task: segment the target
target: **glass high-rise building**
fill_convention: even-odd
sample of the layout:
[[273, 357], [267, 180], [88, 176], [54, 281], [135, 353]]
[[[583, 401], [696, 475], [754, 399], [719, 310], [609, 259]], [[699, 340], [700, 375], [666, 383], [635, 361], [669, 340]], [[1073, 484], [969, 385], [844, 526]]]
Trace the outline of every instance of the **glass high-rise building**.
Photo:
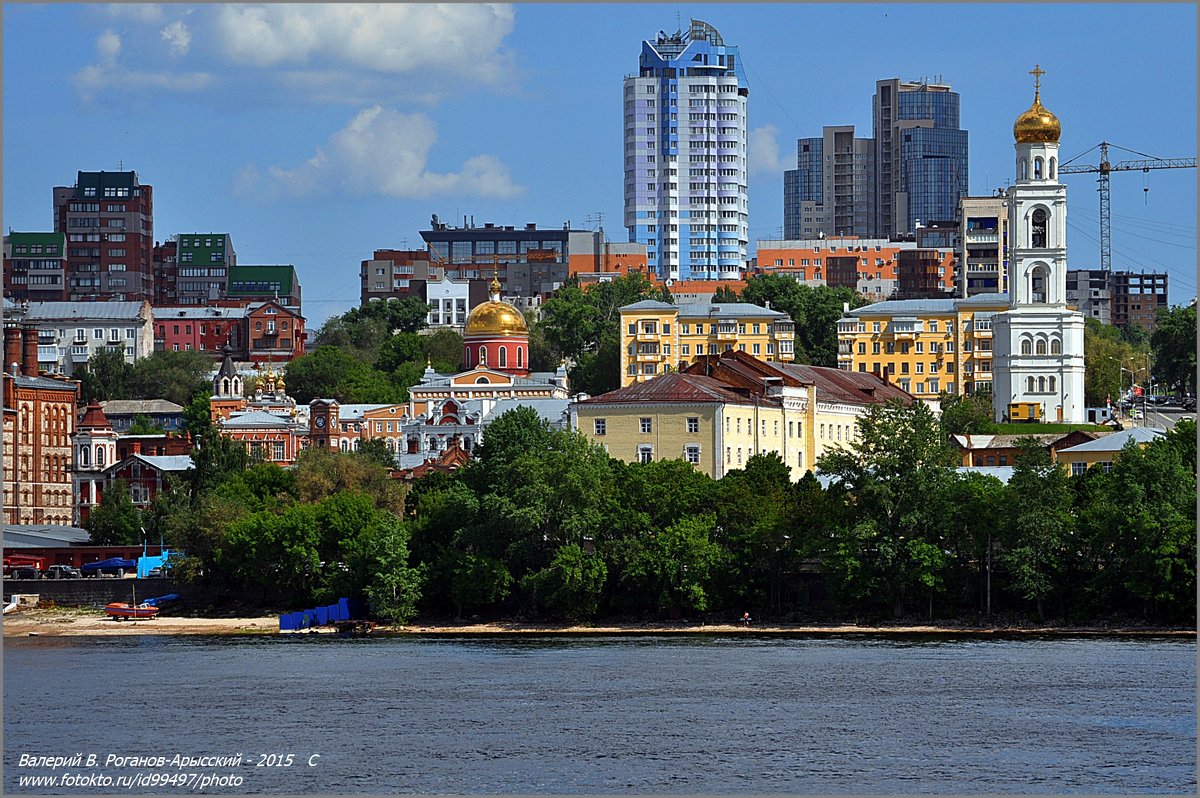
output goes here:
[[865, 238], [872, 237], [875, 231], [875, 180], [874, 141], [869, 138], [856, 138], [853, 125], [825, 126], [822, 138], [806, 138], [797, 140], [797, 169], [784, 171], [784, 238], [792, 240], [828, 236], [854, 235]]
[[955, 219], [960, 198], [968, 194], [968, 133], [959, 127], [960, 95], [942, 83], [906, 82], [894, 78], [878, 81], [873, 101], [873, 116], [876, 168], [876, 196], [877, 236], [914, 232], [918, 222]]
[[624, 81], [625, 147], [625, 186], [624, 221], [631, 241], [647, 246], [647, 261], [661, 279], [735, 279], [744, 264], [748, 241], [747, 145], [747, 84], [736, 46], [726, 45], [717, 30], [705, 22], [691, 19], [690, 30], [669, 35], [661, 31], [653, 41], [643, 40], [638, 72]]

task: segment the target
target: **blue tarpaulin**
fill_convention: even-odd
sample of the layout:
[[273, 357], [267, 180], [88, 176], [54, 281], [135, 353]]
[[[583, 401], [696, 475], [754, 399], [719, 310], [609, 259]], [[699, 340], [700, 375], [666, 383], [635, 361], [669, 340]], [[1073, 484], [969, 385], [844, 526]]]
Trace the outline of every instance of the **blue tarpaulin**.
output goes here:
[[113, 568], [118, 568], [131, 569], [136, 567], [136, 561], [119, 558], [110, 558], [110, 559], [94, 562], [84, 563], [81, 567], [82, 572], [96, 569]]
[[313, 627], [352, 620], [356, 612], [362, 609], [358, 602], [352, 603], [348, 598], [342, 598], [335, 604], [283, 614], [279, 618], [280, 631], [298, 631]]

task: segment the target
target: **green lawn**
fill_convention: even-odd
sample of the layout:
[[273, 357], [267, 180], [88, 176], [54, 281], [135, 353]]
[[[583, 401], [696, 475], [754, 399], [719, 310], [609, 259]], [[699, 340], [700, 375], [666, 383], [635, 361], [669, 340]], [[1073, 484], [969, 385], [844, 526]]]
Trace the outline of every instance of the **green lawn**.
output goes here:
[[1111, 431], [1110, 427], [1088, 424], [1040, 423], [1000, 423], [994, 425], [996, 434], [1035, 434], [1066, 433], [1078, 430], [1095, 432], [1100, 431]]

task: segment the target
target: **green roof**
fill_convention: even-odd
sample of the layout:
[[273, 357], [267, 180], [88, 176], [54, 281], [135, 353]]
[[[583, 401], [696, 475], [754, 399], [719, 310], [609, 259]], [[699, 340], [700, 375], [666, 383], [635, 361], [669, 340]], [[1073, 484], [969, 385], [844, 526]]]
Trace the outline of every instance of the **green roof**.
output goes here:
[[238, 265], [231, 268], [229, 274], [229, 295], [245, 294], [250, 295], [258, 295], [277, 290], [281, 294], [291, 294], [295, 280], [295, 267], [291, 265], [268, 265], [246, 266]]
[[12, 244], [54, 244], [65, 245], [66, 238], [65, 233], [57, 232], [14, 232], [9, 233], [7, 237]]

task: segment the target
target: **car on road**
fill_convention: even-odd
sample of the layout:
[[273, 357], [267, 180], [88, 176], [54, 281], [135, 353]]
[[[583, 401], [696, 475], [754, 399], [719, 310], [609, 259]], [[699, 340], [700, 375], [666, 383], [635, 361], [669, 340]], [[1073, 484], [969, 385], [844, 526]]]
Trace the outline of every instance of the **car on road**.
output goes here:
[[23, 567], [12, 569], [9, 575], [11, 579], [40, 579], [43, 575], [41, 571], [35, 568]]
[[67, 565], [53, 565], [48, 567], [45, 573], [45, 578], [52, 579], [82, 578], [82, 572], [77, 568]]

